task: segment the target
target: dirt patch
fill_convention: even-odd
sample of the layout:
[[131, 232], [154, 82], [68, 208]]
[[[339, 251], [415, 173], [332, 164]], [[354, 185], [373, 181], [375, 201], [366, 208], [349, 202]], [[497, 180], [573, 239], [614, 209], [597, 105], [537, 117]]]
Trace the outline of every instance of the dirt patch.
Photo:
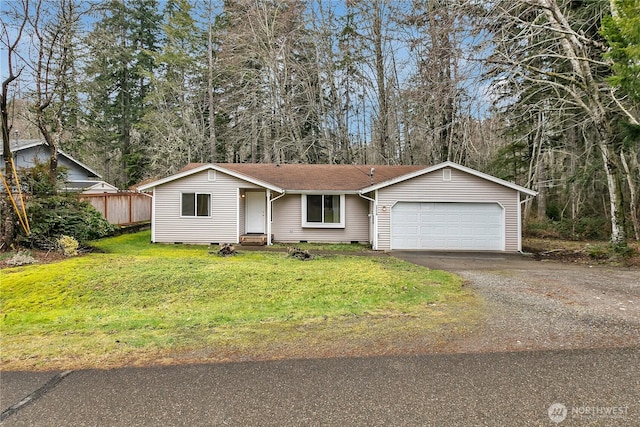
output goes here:
[[16, 251], [0, 252], [0, 269], [15, 267], [17, 265], [9, 265], [10, 261], [14, 256], [20, 252], [27, 254], [35, 260], [35, 264], [48, 264], [69, 258], [59, 251], [54, 250], [46, 251], [34, 249], [23, 249]]
[[632, 267], [640, 267], [640, 242], [632, 241], [628, 243], [628, 252], [627, 256], [620, 256], [611, 252], [609, 242], [595, 241], [571, 241], [547, 238], [525, 238], [523, 241], [523, 251], [527, 253], [531, 253], [536, 260], [551, 260], [565, 263], [609, 265]]

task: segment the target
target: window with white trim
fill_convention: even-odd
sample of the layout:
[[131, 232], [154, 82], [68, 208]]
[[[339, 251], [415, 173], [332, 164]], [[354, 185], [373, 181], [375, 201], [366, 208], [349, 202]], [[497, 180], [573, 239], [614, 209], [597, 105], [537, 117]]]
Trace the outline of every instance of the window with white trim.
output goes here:
[[211, 194], [205, 193], [182, 193], [181, 198], [181, 216], [186, 217], [207, 217], [211, 216]]
[[302, 219], [303, 227], [330, 228], [344, 228], [345, 220], [345, 198], [344, 194], [314, 194], [312, 195], [302, 195]]

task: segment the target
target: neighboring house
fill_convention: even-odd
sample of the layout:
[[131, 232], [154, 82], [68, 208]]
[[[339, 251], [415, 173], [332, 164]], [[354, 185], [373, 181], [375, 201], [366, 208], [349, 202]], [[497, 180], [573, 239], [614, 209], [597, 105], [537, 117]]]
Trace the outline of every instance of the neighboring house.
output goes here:
[[405, 249], [521, 251], [521, 207], [523, 198], [535, 196], [537, 192], [451, 162], [445, 162], [432, 167], [416, 166], [265, 164], [191, 164], [177, 174], [140, 186], [139, 191], [153, 190], [152, 223], [152, 241], [160, 243], [188, 243], [205, 244], [238, 243], [248, 236], [264, 236], [264, 242], [369, 242], [375, 250]]
[[84, 194], [93, 194], [114, 193], [118, 193], [120, 189], [106, 182], [102, 181], [98, 181], [98, 182], [94, 184], [84, 188], [82, 192]]
[[[61, 150], [58, 150], [58, 166], [67, 168], [67, 179], [65, 183], [65, 189], [68, 191], [81, 191], [86, 188], [90, 187], [103, 182], [106, 186], [113, 187], [109, 184], [105, 183], [101, 179], [100, 175], [86, 165], [75, 159]], [[49, 146], [42, 140], [24, 140], [11, 144], [11, 149], [14, 159], [14, 163], [17, 169], [24, 168], [31, 168], [37, 163], [41, 163], [48, 164], [51, 152]], [[2, 153], [2, 148], [0, 145], [0, 167], [4, 172], [4, 159], [1, 157]]]

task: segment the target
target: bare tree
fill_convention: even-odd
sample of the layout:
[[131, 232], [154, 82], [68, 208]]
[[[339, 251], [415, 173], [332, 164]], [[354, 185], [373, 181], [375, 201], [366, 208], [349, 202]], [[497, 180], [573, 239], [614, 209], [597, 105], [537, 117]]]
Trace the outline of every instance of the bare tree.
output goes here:
[[[521, 88], [520, 93], [511, 93], [518, 98], [523, 92], [522, 88], [531, 88], [551, 100], [553, 108], [566, 114], [570, 112], [582, 118], [581, 126], [582, 134], [598, 152], [602, 163], [609, 202], [609, 217], [611, 224], [611, 242], [620, 245], [626, 244], [625, 227], [625, 207], [622, 199], [623, 191], [621, 176], [620, 153], [616, 149], [616, 142], [612, 124], [613, 117], [617, 112], [605, 79], [607, 65], [601, 58], [605, 48], [598, 36], [599, 21], [608, 6], [607, 2], [596, 3], [588, 10], [579, 8], [587, 6], [559, 3], [555, 0], [530, 0], [519, 2], [500, 1], [490, 2], [491, 12], [489, 16], [496, 46], [492, 61], [502, 72], [493, 76], [510, 82], [513, 88]], [[584, 18], [578, 15], [584, 11]]]
[[75, 47], [80, 21], [83, 15], [87, 13], [89, 9], [81, 9], [82, 5], [75, 0], [62, 0], [57, 4], [59, 8], [52, 8], [50, 3], [43, 0], [39, 0], [34, 6], [30, 19], [30, 25], [33, 35], [35, 57], [32, 61], [31, 66], [35, 88], [31, 95], [34, 121], [50, 150], [49, 169], [49, 177], [52, 183], [56, 181], [58, 164], [58, 152], [65, 134], [66, 118], [69, 108], [68, 101], [74, 88], [74, 78]]
[[227, 159], [231, 161], [274, 162], [312, 162], [318, 157], [317, 142], [318, 115], [316, 98], [318, 94], [315, 66], [315, 53], [303, 21], [305, 6], [303, 2], [297, 0], [278, 2], [237, 0], [226, 3], [224, 13], [227, 24], [220, 37], [220, 50], [218, 61], [224, 82], [222, 98], [226, 107], [224, 113], [228, 119], [228, 124], [224, 137], [228, 148]]
[[[14, 81], [19, 78], [23, 68], [16, 69], [15, 60], [19, 44], [28, 21], [29, 0], [22, 0], [19, 6], [7, 12], [0, 21], [2, 26], [0, 42], [6, 50], [6, 70], [8, 74], [2, 82], [2, 91], [0, 99], [0, 114], [2, 130], [3, 156], [5, 166], [4, 177], [5, 185], [3, 191], [3, 196], [0, 200], [0, 248], [12, 246], [15, 236], [15, 216], [13, 211], [12, 190], [15, 184], [14, 179], [14, 172], [10, 142], [9, 103], [11, 86]], [[3, 19], [10, 16], [11, 21]]]

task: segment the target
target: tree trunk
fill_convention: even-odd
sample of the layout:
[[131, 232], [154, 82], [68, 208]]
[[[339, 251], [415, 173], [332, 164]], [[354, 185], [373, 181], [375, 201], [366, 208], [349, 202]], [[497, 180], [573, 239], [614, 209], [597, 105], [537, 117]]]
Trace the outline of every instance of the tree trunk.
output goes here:
[[598, 148], [601, 154], [605, 169], [609, 197], [611, 230], [611, 243], [615, 245], [626, 245], [625, 220], [622, 185], [620, 177], [620, 172], [617, 163], [616, 155], [610, 148], [606, 141], [598, 140]]
[[3, 157], [5, 164], [4, 178], [9, 191], [2, 185], [0, 189], [2, 196], [0, 199], [0, 235], [0, 249], [5, 249], [12, 246], [15, 238], [15, 217], [11, 199], [12, 195], [11, 190], [15, 184], [13, 179], [14, 173], [11, 160], [12, 156], [10, 144], [10, 130], [8, 122], [8, 95], [7, 93], [9, 84], [16, 78], [11, 73], [10, 77], [3, 81], [2, 88], [2, 93], [0, 103], [0, 112], [2, 128]]
[[383, 42], [382, 31], [382, 13], [380, 1], [375, 1], [373, 6], [374, 8], [373, 30], [375, 58], [376, 80], [377, 85], [379, 109], [378, 118], [378, 157], [382, 159], [381, 163], [389, 163], [389, 155], [388, 148], [389, 142], [388, 127], [388, 103], [386, 89], [386, 77], [384, 65], [384, 59], [382, 47]]
[[0, 186], [0, 191], [3, 195], [0, 198], [0, 249], [6, 249], [12, 246], [14, 242], [16, 233], [15, 223], [16, 219], [11, 198], [13, 197], [11, 191], [15, 184], [10, 140], [9, 111], [8, 113], [9, 86], [13, 81], [17, 79], [21, 72], [14, 73], [13, 55], [17, 47], [26, 24], [28, 20], [28, 9], [24, 9], [22, 21], [15, 35], [13, 42], [9, 41], [7, 32], [4, 34], [8, 37], [3, 40], [6, 49], [3, 49], [3, 53], [6, 53], [8, 76], [2, 83], [2, 91], [0, 95], [0, 116], [1, 132], [3, 148], [3, 158], [5, 163], [4, 180], [7, 188], [1, 188], [5, 185]]
[[620, 155], [622, 165], [624, 169], [626, 178], [630, 193], [630, 199], [629, 203], [630, 207], [631, 218], [635, 240], [640, 240], [640, 226], [638, 216], [638, 208], [636, 199], [637, 191], [634, 180], [624, 154], [623, 151]]
[[615, 245], [626, 245], [624, 203], [619, 164], [616, 153], [611, 146], [612, 133], [608, 123], [607, 110], [600, 95], [600, 89], [591, 71], [591, 64], [586, 58], [585, 48], [555, 0], [532, 0], [531, 4], [537, 4], [542, 7], [549, 21], [549, 28], [561, 35], [560, 42], [562, 51], [568, 60], [574, 73], [579, 79], [584, 87], [585, 100], [575, 95], [575, 100], [578, 105], [582, 105], [584, 110], [591, 118], [597, 133], [596, 145], [602, 156], [608, 189], [611, 227], [611, 242]]
[[[212, 18], [210, 14], [209, 18], [208, 31], [208, 80], [207, 88], [208, 100], [209, 139], [210, 155], [210, 161], [214, 163], [217, 162], [217, 142], [215, 121], [214, 98], [214, 86], [213, 71], [214, 67], [213, 48], [213, 35]], [[212, 10], [212, 5], [211, 0], [209, 2], [209, 14]]]

